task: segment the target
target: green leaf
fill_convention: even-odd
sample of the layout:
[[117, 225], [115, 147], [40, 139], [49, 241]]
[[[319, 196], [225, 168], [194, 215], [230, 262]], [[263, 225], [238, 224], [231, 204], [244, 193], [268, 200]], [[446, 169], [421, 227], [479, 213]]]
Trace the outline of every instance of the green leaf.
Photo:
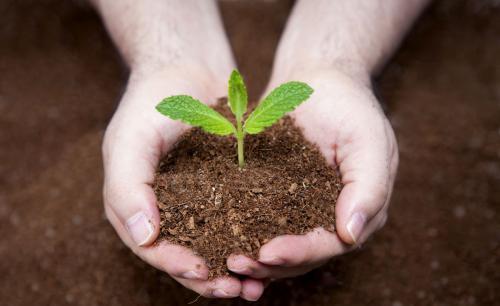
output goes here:
[[309, 98], [313, 91], [311, 87], [304, 83], [293, 81], [281, 85], [273, 90], [255, 109], [247, 119], [245, 122], [244, 127], [245, 132], [252, 134], [257, 134], [273, 124], [287, 113], [295, 109], [296, 107]]
[[164, 115], [174, 120], [178, 120], [191, 125], [200, 127], [207, 132], [223, 136], [236, 132], [232, 123], [219, 113], [198, 100], [186, 95], [178, 95], [166, 98], [159, 103], [156, 107], [157, 110]]
[[242, 118], [247, 109], [248, 96], [245, 84], [243, 79], [241, 75], [237, 70], [233, 70], [230, 76], [228, 87], [228, 95], [229, 105], [231, 110], [238, 120]]

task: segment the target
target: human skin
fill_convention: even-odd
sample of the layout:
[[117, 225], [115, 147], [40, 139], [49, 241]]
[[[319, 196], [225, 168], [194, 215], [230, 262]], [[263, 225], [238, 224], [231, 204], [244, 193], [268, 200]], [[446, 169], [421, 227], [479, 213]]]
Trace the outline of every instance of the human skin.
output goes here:
[[427, 4], [426, 0], [401, 1], [397, 0], [348, 0], [340, 1], [322, 0], [310, 1], [302, 0], [297, 2], [289, 20], [278, 49], [268, 90], [279, 84], [289, 80], [299, 80], [310, 84], [315, 91], [309, 100], [300, 106], [291, 115], [308, 140], [316, 144], [330, 165], [339, 168], [344, 186], [336, 203], [336, 234], [320, 229], [301, 236], [288, 235], [275, 238], [261, 248], [258, 261], [239, 255], [233, 255], [226, 261], [229, 269], [237, 273], [257, 278], [284, 278], [302, 274], [324, 263], [329, 259], [358, 247], [378, 229], [384, 225], [387, 219], [387, 211], [398, 166], [398, 150], [394, 132], [372, 90], [371, 80], [381, 69], [397, 47], [410, 26]]
[[304, 273], [364, 242], [373, 232], [384, 224], [398, 162], [397, 145], [391, 127], [372, 92], [370, 78], [382, 67], [427, 1], [371, 0], [338, 0], [297, 1], [278, 50], [269, 89], [288, 80], [305, 81], [315, 89], [313, 96], [292, 114], [296, 124], [303, 130], [306, 138], [317, 144], [329, 163], [339, 167], [345, 185], [337, 202], [337, 233], [333, 234], [320, 229], [306, 235], [277, 237], [261, 248], [258, 262], [243, 256], [231, 256], [227, 263], [230, 270], [248, 277], [240, 279], [228, 277], [208, 281], [208, 270], [202, 259], [195, 256], [188, 249], [163, 242], [159, 245], [151, 246], [158, 235], [160, 218], [151, 184], [158, 161], [189, 127], [158, 114], [154, 107], [162, 98], [177, 94], [188, 94], [210, 104], [226, 94], [226, 79], [235, 65], [214, 1], [178, 0], [163, 1], [149, 0], [92, 0], [131, 71], [126, 90], [106, 132], [103, 144], [103, 158], [105, 171], [104, 198], [106, 215], [122, 240], [136, 254], [145, 261], [170, 275], [184, 286], [206, 297], [228, 298], [240, 296], [249, 301], [257, 300], [264, 290], [263, 279], [287, 277]]
[[235, 66], [231, 51], [221, 23], [216, 4], [212, 1], [180, 0], [167, 1], [147, 0], [93, 0], [94, 5], [102, 17], [109, 32], [131, 71], [126, 90], [106, 131], [102, 148], [105, 174], [103, 195], [106, 215], [122, 240], [140, 258], [170, 275], [184, 286], [206, 297], [228, 298], [240, 296], [248, 300], [256, 300], [263, 292], [263, 282], [249, 278], [242, 280], [232, 277], [220, 278], [208, 281], [208, 270], [202, 259], [193, 255], [189, 249], [165, 242], [152, 246], [159, 233], [159, 223], [160, 219], [155, 196], [151, 187], [156, 167], [161, 156], [168, 152], [177, 139], [189, 127], [160, 115], [155, 109], [156, 104], [165, 97], [177, 94], [189, 94], [203, 101], [213, 103], [226, 94], [226, 78]]

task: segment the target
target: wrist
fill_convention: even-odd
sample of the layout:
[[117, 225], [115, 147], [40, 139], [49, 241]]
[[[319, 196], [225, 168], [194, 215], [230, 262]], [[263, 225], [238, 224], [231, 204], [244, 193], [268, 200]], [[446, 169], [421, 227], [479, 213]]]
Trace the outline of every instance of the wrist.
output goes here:
[[372, 85], [370, 72], [362, 63], [349, 60], [338, 60], [328, 63], [328, 61], [318, 60], [320, 61], [297, 61], [290, 65], [282, 64], [283, 65], [278, 64], [274, 67], [270, 83], [270, 89], [282, 83], [293, 80], [308, 82], [319, 79], [330, 80], [335, 80], [340, 83], [346, 83], [355, 84], [370, 90], [372, 89]]
[[226, 95], [226, 87], [225, 72], [216, 73], [202, 64], [186, 63], [167, 66], [159, 65], [155, 66], [150, 63], [143, 63], [132, 66], [128, 83], [128, 87], [141, 87], [145, 84], [150, 87], [156, 88], [160, 91], [172, 92], [169, 94], [179, 94], [184, 93], [189, 94], [201, 100], [205, 103], [210, 104], [215, 103], [217, 99]]

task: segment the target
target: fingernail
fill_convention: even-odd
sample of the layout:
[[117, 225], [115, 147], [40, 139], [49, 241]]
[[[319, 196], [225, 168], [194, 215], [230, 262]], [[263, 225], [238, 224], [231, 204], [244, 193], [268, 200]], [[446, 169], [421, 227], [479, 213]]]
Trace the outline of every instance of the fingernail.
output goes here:
[[366, 218], [364, 214], [359, 212], [357, 212], [352, 215], [350, 220], [347, 225], [347, 230], [355, 244], [357, 242], [364, 227], [366, 222]]
[[212, 293], [213, 296], [221, 298], [229, 297], [230, 295], [225, 291], [221, 289], [215, 289]]
[[285, 261], [281, 258], [274, 256], [270, 256], [272, 257], [265, 257], [259, 258], [259, 262], [270, 265], [280, 265], [285, 263]]
[[195, 271], [187, 271], [182, 274], [182, 277], [188, 279], [194, 279], [201, 280], [205, 279], [200, 274]]
[[256, 298], [244, 297], [243, 296], [241, 297], [247, 301], [251, 302], [255, 302], [259, 300], [259, 297]]
[[152, 223], [149, 219], [144, 213], [145, 212], [140, 211], [131, 217], [126, 221], [126, 227], [130, 235], [134, 241], [137, 245], [142, 246], [149, 241], [154, 232], [154, 227]]
[[242, 256], [237, 256], [233, 258], [231, 263], [231, 267], [229, 267], [230, 270], [237, 273], [243, 273], [250, 272], [249, 268], [247, 266], [247, 259]]

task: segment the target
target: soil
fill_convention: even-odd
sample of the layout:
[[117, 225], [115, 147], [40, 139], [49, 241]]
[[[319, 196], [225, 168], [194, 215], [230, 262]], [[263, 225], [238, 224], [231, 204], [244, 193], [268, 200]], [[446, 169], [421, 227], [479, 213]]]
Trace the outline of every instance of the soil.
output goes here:
[[[500, 138], [500, 39], [500, 9], [496, 1], [437, 0], [412, 31], [377, 83], [379, 96], [398, 137], [400, 152], [400, 166], [386, 226], [361, 248], [301, 277], [271, 283], [257, 305], [318, 306], [340, 305], [441, 306], [496, 305], [500, 299]], [[2, 0], [0, 4], [2, 23], [0, 33], [0, 304], [12, 306], [45, 305], [185, 305], [197, 296], [161, 272], [145, 264], [125, 247], [104, 217], [102, 202], [102, 163], [100, 153], [103, 132], [123, 91], [127, 73], [95, 12], [76, 1], [56, 0]], [[228, 1], [221, 3], [222, 16], [241, 71], [249, 85], [250, 99], [257, 100], [268, 79], [276, 45], [292, 5], [290, 1]], [[228, 301], [200, 299], [195, 305], [248, 305], [239, 299]]]
[[[322, 227], [334, 233], [335, 215], [335, 203], [342, 186], [338, 172], [326, 162], [318, 150], [304, 139], [290, 118], [286, 117], [259, 135], [248, 135], [245, 139], [246, 167], [238, 168], [234, 137], [219, 137], [207, 134], [198, 128], [193, 129], [182, 138], [173, 151], [161, 161], [154, 184], [161, 216], [161, 232], [159, 239], [186, 246], [206, 260], [210, 277], [229, 275], [225, 259], [231, 254], [244, 254], [256, 259], [261, 246], [276, 236], [288, 234], [303, 234], [315, 228]], [[220, 104], [227, 118], [230, 112], [224, 100]]]

